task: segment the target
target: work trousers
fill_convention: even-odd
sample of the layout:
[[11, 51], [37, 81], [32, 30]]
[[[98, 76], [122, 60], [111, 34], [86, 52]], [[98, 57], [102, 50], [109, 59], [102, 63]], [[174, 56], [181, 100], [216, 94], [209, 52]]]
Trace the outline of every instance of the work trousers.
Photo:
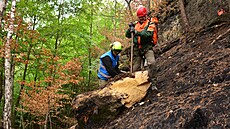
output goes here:
[[100, 87], [104, 87], [107, 83], [107, 82], [108, 81], [99, 79], [99, 85]]
[[[142, 70], [141, 66], [145, 67], [144, 66], [145, 63], [146, 63], [148, 68], [150, 68], [150, 67], [153, 63], [154, 65], [156, 61], [155, 58], [154, 53], [152, 49], [147, 50], [144, 52], [143, 53], [139, 52], [138, 48], [134, 48], [134, 52], [133, 63], [133, 72]], [[148, 62], [144, 62], [145, 61], [146, 61]]]

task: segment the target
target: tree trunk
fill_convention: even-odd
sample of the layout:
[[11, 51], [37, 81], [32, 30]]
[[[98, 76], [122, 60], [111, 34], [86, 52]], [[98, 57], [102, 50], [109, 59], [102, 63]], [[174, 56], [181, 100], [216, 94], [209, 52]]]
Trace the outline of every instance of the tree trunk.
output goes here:
[[48, 117], [49, 113], [47, 111], [45, 119], [44, 129], [48, 129], [47, 128]]
[[[3, 57], [0, 63], [1, 68], [0, 69], [0, 102], [1, 102], [3, 94], [4, 86], [4, 59]], [[0, 28], [2, 28], [2, 21], [4, 14], [6, 8], [7, 0], [0, 0]]]
[[[15, 107], [18, 107], [19, 105], [19, 104], [21, 97], [22, 92], [24, 88], [24, 84], [21, 84], [21, 85], [18, 98], [17, 97], [17, 101]], [[25, 81], [26, 80], [26, 76], [28, 65], [29, 64], [25, 64], [23, 75], [22, 81]], [[30, 54], [32, 48], [30, 45], [29, 50], [30, 51], [28, 51], [26, 60], [29, 60]]]
[[[153, 5], [155, 12], [159, 12], [159, 1], [155, 0], [154, 1], [154, 7]], [[161, 1], [160, 0], [160, 2], [161, 2]]]
[[22, 129], [25, 129], [25, 126], [23, 122], [24, 120], [23, 115], [23, 111], [19, 111], [21, 112], [20, 117], [20, 126], [21, 124], [20, 128]]
[[0, 21], [1, 25], [0, 23], [0, 28], [2, 28], [2, 27], [1, 24], [2, 26], [2, 21], [4, 14], [6, 8], [7, 0], [0, 0]]
[[113, 39], [114, 43], [116, 39], [116, 26], [117, 22], [116, 24], [116, 19], [117, 5], [117, 1], [115, 0], [114, 7], [115, 11], [114, 9], [114, 35]]
[[4, 58], [2, 58], [0, 62], [0, 67], [1, 65], [0, 70], [0, 102], [1, 102], [3, 94], [4, 86]]
[[187, 20], [187, 16], [185, 10], [184, 4], [184, 0], [179, 0], [179, 5], [181, 13], [181, 16], [184, 24], [184, 28], [186, 32], [189, 31], [190, 28], [188, 18]]
[[147, 5], [146, 6], [148, 11], [151, 11], [150, 4], [151, 3], [150, 0], [147, 0]]
[[[53, 55], [53, 59], [56, 57], [58, 53], [58, 48], [61, 43], [62, 30], [58, 31], [57, 32], [55, 43], [54, 50], [55, 48], [55, 53]], [[60, 0], [60, 2], [58, 6], [59, 6], [58, 9], [58, 20], [57, 18], [58, 22], [57, 20], [58, 24], [59, 29], [62, 24], [61, 22], [63, 17], [62, 18], [63, 12], [63, 0]], [[50, 69], [50, 74], [53, 78], [53, 82], [54, 82], [56, 70], [55, 66], [54, 68]], [[53, 64], [51, 65], [55, 65], [54, 59], [53, 61]], [[49, 87], [50, 86], [52, 85], [50, 81]]]
[[12, 97], [13, 81], [12, 83], [13, 78], [12, 74], [13, 72], [11, 68], [11, 50], [10, 45], [12, 40], [12, 36], [14, 27], [15, 12], [16, 4], [16, 0], [12, 0], [12, 5], [10, 15], [10, 23], [8, 32], [7, 36], [7, 40], [5, 46], [5, 101], [3, 117], [3, 125], [5, 129], [11, 129], [11, 123], [12, 105]]
[[91, 81], [91, 76], [92, 72], [91, 68], [92, 64], [91, 55], [91, 51], [92, 37], [92, 21], [90, 24], [90, 43], [88, 49], [88, 64], [89, 62], [88, 66], [89, 65], [88, 69], [89, 67], [88, 72], [88, 84], [87, 84], [89, 88]]
[[134, 77], [129, 77], [130, 75], [129, 73], [119, 74], [121, 75], [115, 77], [113, 81], [110, 80], [106, 86], [97, 90], [83, 93], [76, 96], [73, 100], [72, 106], [72, 110], [78, 121], [80, 127], [79, 128], [85, 124], [89, 124], [92, 117], [93, 116], [94, 116], [101, 119], [103, 115], [103, 119], [112, 118], [116, 116], [121, 110], [117, 110], [123, 107], [131, 108], [135, 103], [139, 102], [145, 97], [150, 86], [150, 84], [148, 81], [148, 71], [139, 71], [134, 73]]
[[[24, 84], [25, 83], [21, 84], [18, 98], [16, 100], [15, 108], [18, 108], [19, 106], [20, 101], [21, 99], [21, 95], [24, 88]], [[28, 64], [25, 64], [23, 75], [22, 81], [25, 81], [26, 79]], [[29, 47], [26, 60], [29, 60], [31, 51], [32, 50], [32, 46], [30, 44], [30, 47]], [[35, 26], [36, 18], [34, 15], [33, 22], [33, 26], [32, 30], [35, 30]], [[17, 114], [17, 111], [14, 111], [14, 115], [16, 118]]]
[[89, 65], [88, 69], [89, 67], [88, 72], [88, 80], [87, 84], [89, 88], [91, 81], [91, 76], [92, 72], [91, 68], [92, 64], [91, 55], [92, 39], [93, 35], [93, 3], [91, 0], [91, 5], [92, 9], [91, 7], [91, 12], [90, 27], [90, 42], [88, 48], [88, 64], [89, 62], [88, 67]]
[[130, 15], [132, 18], [133, 21], [133, 14], [131, 8], [131, 1], [133, 0], [125, 0], [128, 6], [129, 11]]

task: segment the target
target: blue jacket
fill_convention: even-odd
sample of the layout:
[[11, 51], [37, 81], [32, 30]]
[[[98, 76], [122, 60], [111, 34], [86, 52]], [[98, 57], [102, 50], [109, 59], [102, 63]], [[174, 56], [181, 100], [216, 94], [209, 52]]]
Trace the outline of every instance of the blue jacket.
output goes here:
[[109, 56], [111, 58], [112, 62], [112, 66], [114, 69], [117, 65], [119, 60], [119, 55], [115, 56], [113, 54], [111, 50], [103, 54], [100, 58], [100, 65], [98, 73], [98, 77], [102, 80], [106, 80], [107, 81], [110, 77], [111, 79], [111, 76], [107, 70], [106, 69], [102, 61], [102, 58], [106, 57], [104, 56]]

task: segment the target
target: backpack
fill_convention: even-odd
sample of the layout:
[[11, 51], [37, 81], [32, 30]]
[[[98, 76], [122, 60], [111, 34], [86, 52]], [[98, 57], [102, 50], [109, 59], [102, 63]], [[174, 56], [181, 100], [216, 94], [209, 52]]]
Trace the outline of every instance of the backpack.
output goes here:
[[158, 41], [158, 22], [159, 22], [157, 17], [154, 17], [149, 19], [149, 24], [154, 24], [155, 25], [155, 29], [152, 39], [153, 44], [156, 45]]

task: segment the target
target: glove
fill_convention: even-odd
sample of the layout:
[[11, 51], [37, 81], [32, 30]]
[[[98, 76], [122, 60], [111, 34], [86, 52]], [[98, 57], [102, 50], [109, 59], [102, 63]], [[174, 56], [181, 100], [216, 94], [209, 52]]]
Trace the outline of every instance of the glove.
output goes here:
[[130, 30], [130, 32], [135, 34], [135, 30], [134, 27], [131, 27]]
[[135, 25], [131, 22], [129, 24], [129, 29], [130, 33], [135, 33], [135, 27], [134, 29]]
[[130, 68], [128, 67], [121, 67], [120, 70], [125, 71], [130, 71]]
[[135, 26], [131, 21], [129, 24], [129, 27], [134, 27]]

